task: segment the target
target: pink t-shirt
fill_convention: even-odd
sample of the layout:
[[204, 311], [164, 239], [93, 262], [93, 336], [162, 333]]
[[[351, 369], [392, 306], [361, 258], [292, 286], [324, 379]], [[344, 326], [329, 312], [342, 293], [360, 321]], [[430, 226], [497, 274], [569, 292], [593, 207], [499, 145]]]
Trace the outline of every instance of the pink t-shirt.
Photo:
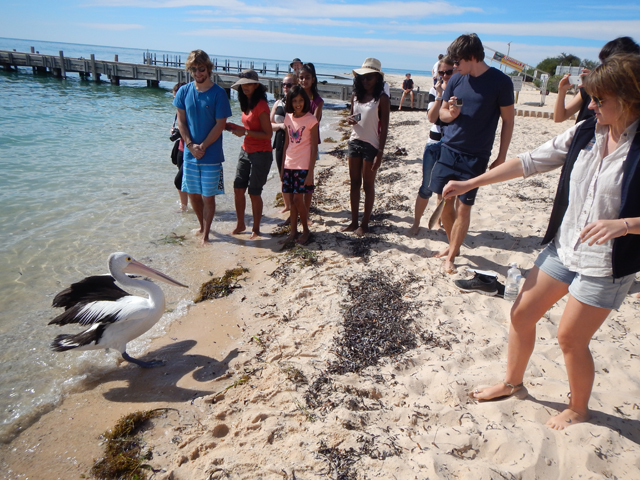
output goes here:
[[318, 123], [314, 115], [309, 112], [301, 117], [295, 117], [290, 112], [286, 116], [284, 122], [288, 135], [289, 143], [286, 152], [286, 157], [284, 163], [284, 168], [294, 170], [309, 170], [311, 159], [311, 130]]

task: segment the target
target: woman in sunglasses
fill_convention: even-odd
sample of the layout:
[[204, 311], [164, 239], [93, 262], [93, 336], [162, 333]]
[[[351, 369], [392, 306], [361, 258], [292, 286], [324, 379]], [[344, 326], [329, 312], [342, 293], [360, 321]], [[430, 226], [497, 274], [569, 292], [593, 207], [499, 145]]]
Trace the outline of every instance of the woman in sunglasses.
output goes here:
[[[274, 104], [271, 111], [270, 118], [272, 128], [275, 134], [274, 137], [273, 146], [275, 153], [275, 159], [281, 179], [282, 177], [283, 151], [285, 143], [286, 132], [284, 122], [286, 114], [286, 98], [292, 87], [297, 84], [297, 76], [293, 73], [289, 73], [283, 78], [281, 91], [282, 93], [282, 98], [277, 100]], [[289, 195], [283, 195], [284, 207], [280, 213], [284, 213], [290, 210]]]
[[447, 124], [441, 121], [439, 117], [439, 111], [442, 105], [442, 95], [450, 78], [454, 72], [453, 60], [449, 56], [445, 56], [439, 63], [437, 73], [438, 74], [436, 84], [430, 89], [427, 117], [432, 126], [429, 133], [429, 137], [423, 155], [423, 180], [416, 199], [414, 210], [414, 222], [409, 231], [409, 235], [416, 235], [419, 231], [421, 219], [428, 204], [429, 200], [433, 193], [428, 188], [431, 177], [431, 171], [440, 154], [440, 148], [443, 129]]
[[520, 155], [480, 176], [464, 182], [448, 182], [443, 191], [443, 197], [450, 198], [474, 188], [563, 167], [549, 225], [542, 243], [549, 243], [539, 256], [512, 308], [505, 380], [489, 388], [475, 389], [470, 395], [478, 401], [488, 401], [512, 395], [525, 396], [524, 374], [536, 340], [536, 324], [549, 308], [569, 293], [566, 304], [557, 328], [557, 338], [564, 357], [570, 388], [570, 396], [567, 408], [546, 422], [549, 427], [558, 430], [590, 419], [588, 404], [594, 380], [594, 362], [588, 345], [612, 309], [620, 307], [640, 267], [640, 133], [640, 55], [623, 54], [610, 57], [584, 78], [583, 85], [591, 98], [589, 106], [596, 116], [583, 121], [534, 150]]

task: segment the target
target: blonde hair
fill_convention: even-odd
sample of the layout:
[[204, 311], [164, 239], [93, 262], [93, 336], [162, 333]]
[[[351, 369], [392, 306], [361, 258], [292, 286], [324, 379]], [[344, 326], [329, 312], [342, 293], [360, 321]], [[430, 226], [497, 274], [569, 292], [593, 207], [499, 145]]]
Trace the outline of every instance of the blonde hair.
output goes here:
[[192, 66], [201, 65], [205, 65], [210, 73], [213, 68], [213, 64], [210, 59], [207, 53], [202, 50], [195, 50], [191, 51], [185, 63], [185, 68], [188, 72]]
[[632, 54], [616, 54], [608, 58], [585, 77], [583, 85], [589, 95], [597, 97], [611, 96], [616, 100], [623, 115], [640, 115], [640, 56]]

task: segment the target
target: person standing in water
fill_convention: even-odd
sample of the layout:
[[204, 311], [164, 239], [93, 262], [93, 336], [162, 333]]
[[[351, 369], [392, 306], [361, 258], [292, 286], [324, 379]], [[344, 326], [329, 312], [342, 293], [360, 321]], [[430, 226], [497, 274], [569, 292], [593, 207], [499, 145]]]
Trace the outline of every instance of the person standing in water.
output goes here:
[[224, 194], [223, 167], [224, 157], [222, 141], [222, 134], [226, 125], [226, 120], [232, 113], [226, 92], [212, 81], [211, 76], [213, 65], [208, 55], [203, 50], [194, 50], [189, 55], [185, 64], [186, 70], [190, 72], [195, 81], [180, 87], [172, 104], [177, 108], [177, 124], [186, 147], [184, 154], [182, 190], [188, 193], [190, 202], [200, 224], [199, 233], [202, 237], [202, 245], [208, 244], [211, 225], [215, 214], [215, 195]]

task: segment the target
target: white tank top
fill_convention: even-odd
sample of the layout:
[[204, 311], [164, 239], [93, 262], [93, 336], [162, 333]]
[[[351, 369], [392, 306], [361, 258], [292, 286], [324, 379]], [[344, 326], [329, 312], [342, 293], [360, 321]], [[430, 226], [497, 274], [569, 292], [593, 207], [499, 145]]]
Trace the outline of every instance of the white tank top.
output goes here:
[[378, 110], [379, 100], [373, 99], [366, 103], [360, 103], [354, 99], [353, 106], [353, 114], [361, 113], [361, 119], [358, 124], [354, 125], [350, 139], [352, 140], [357, 139], [368, 143], [377, 149], [379, 146], [380, 123], [378, 115]]

